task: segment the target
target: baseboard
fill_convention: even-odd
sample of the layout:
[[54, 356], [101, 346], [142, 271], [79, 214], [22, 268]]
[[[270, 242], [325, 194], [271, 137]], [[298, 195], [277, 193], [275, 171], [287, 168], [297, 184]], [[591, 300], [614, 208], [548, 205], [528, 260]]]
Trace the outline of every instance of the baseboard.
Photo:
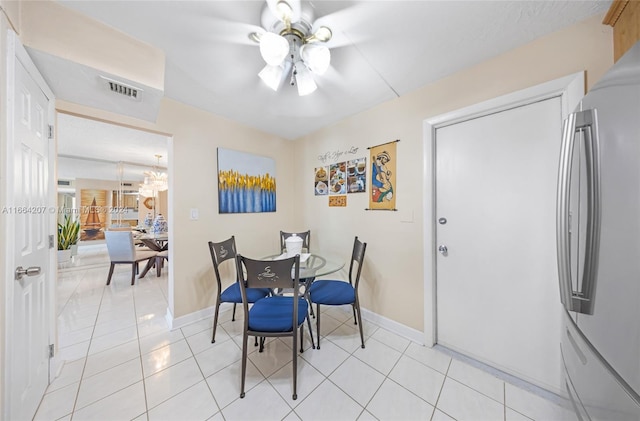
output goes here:
[[[174, 318], [169, 309], [167, 309], [167, 313], [165, 317], [168, 323], [170, 330], [174, 330], [180, 328], [207, 318], [213, 318], [214, 314], [215, 306], [211, 306], [186, 315]], [[224, 314], [226, 311], [230, 311], [230, 308], [225, 309], [221, 308], [220, 315]]]
[[[363, 319], [371, 322], [393, 333], [403, 337], [417, 344], [421, 345], [425, 345], [424, 333], [378, 314], [363, 308], [361, 310]], [[343, 306], [347, 312], [351, 312], [351, 306]]]

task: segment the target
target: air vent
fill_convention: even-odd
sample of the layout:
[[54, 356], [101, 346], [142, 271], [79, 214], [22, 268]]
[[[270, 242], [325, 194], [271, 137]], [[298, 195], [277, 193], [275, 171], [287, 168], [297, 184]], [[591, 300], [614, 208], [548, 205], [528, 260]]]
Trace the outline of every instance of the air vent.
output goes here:
[[129, 187], [133, 186], [132, 185], [132, 183], [122, 183], [122, 186]]
[[99, 76], [105, 83], [107, 88], [112, 92], [129, 98], [135, 101], [142, 101], [142, 96], [143, 90], [134, 86], [112, 79], [108, 78], [104, 76]]
[[67, 180], [58, 180], [58, 183], [56, 183], [60, 186], [71, 186], [71, 181]]

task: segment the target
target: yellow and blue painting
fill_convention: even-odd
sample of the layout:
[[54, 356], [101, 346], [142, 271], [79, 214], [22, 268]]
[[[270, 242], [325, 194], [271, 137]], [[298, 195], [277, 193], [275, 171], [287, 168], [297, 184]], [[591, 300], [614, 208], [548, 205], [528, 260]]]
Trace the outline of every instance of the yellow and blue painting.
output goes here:
[[276, 212], [276, 193], [275, 160], [271, 158], [234, 150], [218, 148], [218, 177], [219, 213], [243, 213]]

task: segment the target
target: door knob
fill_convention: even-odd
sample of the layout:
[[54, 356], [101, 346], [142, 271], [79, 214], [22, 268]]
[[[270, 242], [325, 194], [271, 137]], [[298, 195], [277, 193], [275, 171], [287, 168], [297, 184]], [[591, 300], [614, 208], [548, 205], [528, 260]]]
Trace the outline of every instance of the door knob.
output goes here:
[[448, 252], [447, 246], [445, 245], [440, 245], [438, 248], [438, 250], [442, 255], [446, 256]]
[[26, 269], [25, 269], [21, 266], [20, 266], [16, 268], [15, 275], [15, 280], [21, 280], [25, 275], [28, 276], [32, 276], [39, 275], [41, 272], [41, 267], [30, 267]]

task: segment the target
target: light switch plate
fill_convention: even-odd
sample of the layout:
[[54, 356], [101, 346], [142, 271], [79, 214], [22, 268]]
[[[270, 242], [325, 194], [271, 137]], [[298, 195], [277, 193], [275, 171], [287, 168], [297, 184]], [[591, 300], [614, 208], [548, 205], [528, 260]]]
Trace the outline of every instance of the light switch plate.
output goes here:
[[194, 208], [190, 209], [190, 219], [193, 220], [198, 220], [199, 218], [199, 212], [197, 208]]

